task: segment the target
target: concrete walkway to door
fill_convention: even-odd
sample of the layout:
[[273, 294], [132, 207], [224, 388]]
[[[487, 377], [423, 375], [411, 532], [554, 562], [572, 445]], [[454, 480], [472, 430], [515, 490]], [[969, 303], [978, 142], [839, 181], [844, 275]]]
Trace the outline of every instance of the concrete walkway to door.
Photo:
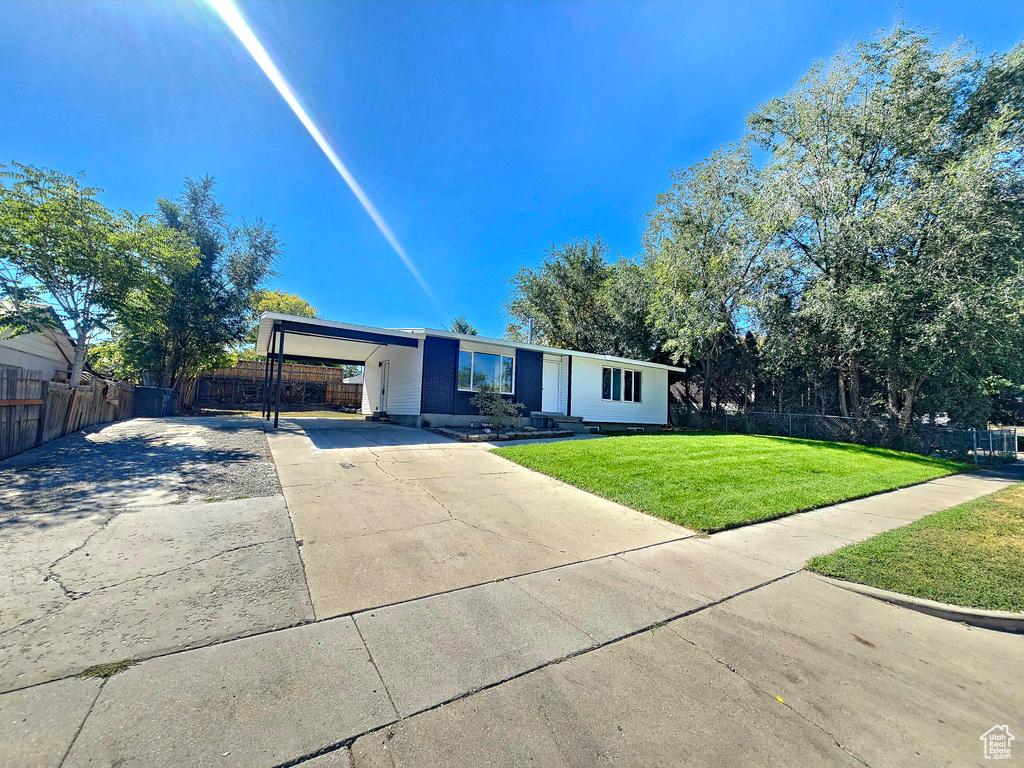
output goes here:
[[291, 419], [267, 434], [297, 536], [317, 619], [405, 601], [693, 536], [692, 532], [571, 487], [488, 453], [489, 445], [460, 443], [423, 430], [382, 423], [339, 419]]

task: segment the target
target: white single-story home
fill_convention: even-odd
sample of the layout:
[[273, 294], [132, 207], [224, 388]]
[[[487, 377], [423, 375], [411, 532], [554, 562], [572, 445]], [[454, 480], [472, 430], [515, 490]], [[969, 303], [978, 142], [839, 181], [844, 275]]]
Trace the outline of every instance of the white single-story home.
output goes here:
[[394, 422], [418, 426], [463, 426], [480, 417], [470, 398], [483, 386], [492, 387], [525, 406], [523, 412], [559, 416], [593, 426], [650, 427], [668, 423], [669, 372], [683, 369], [655, 363], [426, 328], [414, 329], [381, 328], [271, 313], [262, 314], [256, 349], [266, 358], [267, 414], [271, 415], [275, 401], [273, 368], [283, 359], [314, 363], [340, 363], [364, 365], [363, 415], [385, 415]]

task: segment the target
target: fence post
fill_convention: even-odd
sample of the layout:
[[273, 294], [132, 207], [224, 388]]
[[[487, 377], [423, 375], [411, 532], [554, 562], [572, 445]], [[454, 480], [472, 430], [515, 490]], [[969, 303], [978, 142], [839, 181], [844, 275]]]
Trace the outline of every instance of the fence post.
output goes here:
[[729, 416], [727, 412], [725, 415], [725, 430], [728, 434], [729, 430]]
[[975, 428], [971, 430], [972, 436], [972, 451], [974, 458], [974, 462], [977, 466], [978, 462], [977, 432]]
[[788, 416], [788, 433], [790, 438], [792, 438], [792, 416], [791, 412]]

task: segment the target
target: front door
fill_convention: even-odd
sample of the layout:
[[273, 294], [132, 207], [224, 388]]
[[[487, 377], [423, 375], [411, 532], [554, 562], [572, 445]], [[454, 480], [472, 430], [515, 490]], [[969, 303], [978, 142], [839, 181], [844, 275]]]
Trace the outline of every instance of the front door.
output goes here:
[[382, 414], [387, 412], [387, 394], [389, 371], [389, 361], [383, 361], [381, 366], [380, 395], [379, 410]]
[[559, 413], [559, 403], [560, 365], [558, 361], [549, 361], [545, 360], [543, 364], [542, 393], [542, 411], [549, 413]]

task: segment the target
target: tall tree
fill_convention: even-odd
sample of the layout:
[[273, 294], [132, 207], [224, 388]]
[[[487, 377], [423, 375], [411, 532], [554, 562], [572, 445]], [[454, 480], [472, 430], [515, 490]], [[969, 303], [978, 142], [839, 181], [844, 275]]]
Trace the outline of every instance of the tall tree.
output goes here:
[[659, 352], [647, 316], [644, 276], [636, 264], [625, 259], [610, 264], [608, 249], [600, 237], [593, 239], [581, 238], [550, 248], [539, 268], [519, 268], [511, 281], [512, 289], [505, 304], [505, 311], [512, 320], [506, 329], [506, 338], [525, 341], [532, 321], [534, 342], [571, 350], [651, 359]]
[[512, 291], [505, 305], [506, 313], [521, 325], [526, 325], [532, 320], [535, 336], [551, 346], [587, 352], [609, 353], [610, 320], [603, 296], [607, 283], [612, 279], [612, 268], [606, 261], [608, 250], [601, 238], [592, 240], [581, 238], [550, 248], [539, 268], [520, 268], [511, 280]]
[[175, 200], [162, 199], [157, 202], [162, 224], [180, 233], [197, 248], [199, 257], [194, 268], [183, 273], [161, 273], [161, 280], [118, 316], [118, 339], [124, 357], [134, 368], [151, 371], [161, 386], [181, 389], [186, 397], [197, 374], [223, 363], [229, 350], [245, 339], [251, 325], [253, 296], [263, 281], [270, 276], [281, 246], [274, 229], [258, 219], [252, 224], [231, 225], [227, 213], [213, 196], [214, 179], [207, 176], [197, 181], [186, 179], [184, 192]]
[[648, 216], [644, 241], [645, 261], [652, 278], [651, 313], [666, 339], [663, 346], [675, 362], [698, 363], [702, 372], [702, 411], [711, 412], [717, 382], [719, 362], [726, 349], [732, 347], [743, 322], [750, 317], [773, 265], [771, 232], [765, 232], [755, 211], [759, 194], [757, 175], [747, 149], [739, 146], [715, 152], [709, 159], [691, 167], [673, 172], [672, 188], [657, 197], [657, 206]]
[[[101, 190], [83, 185], [82, 178], [28, 165], [14, 164], [14, 170], [0, 173], [4, 183], [0, 187], [0, 328], [17, 334], [64, 326], [76, 342], [70, 385], [79, 385], [91, 342], [110, 326], [115, 314], [127, 306], [138, 292], [146, 290], [156, 269], [176, 275], [196, 262], [192, 247], [176, 233], [155, 225], [149, 217], [113, 211], [96, 199]], [[56, 318], [46, 305], [52, 305]]]
[[1022, 243], [1024, 239], [1024, 208], [1021, 203], [1023, 49], [984, 62], [962, 44], [936, 51], [927, 37], [901, 26], [812, 69], [793, 91], [760, 107], [748, 119], [756, 140], [768, 155], [764, 199], [790, 253], [793, 280], [790, 301], [807, 348], [836, 372], [841, 412], [859, 415], [872, 404], [861, 401], [860, 380], [865, 374], [879, 380], [883, 410], [905, 427], [909, 426], [924, 384], [935, 379], [974, 388], [993, 375], [1019, 376], [1017, 358], [1007, 353], [1020, 345]]

